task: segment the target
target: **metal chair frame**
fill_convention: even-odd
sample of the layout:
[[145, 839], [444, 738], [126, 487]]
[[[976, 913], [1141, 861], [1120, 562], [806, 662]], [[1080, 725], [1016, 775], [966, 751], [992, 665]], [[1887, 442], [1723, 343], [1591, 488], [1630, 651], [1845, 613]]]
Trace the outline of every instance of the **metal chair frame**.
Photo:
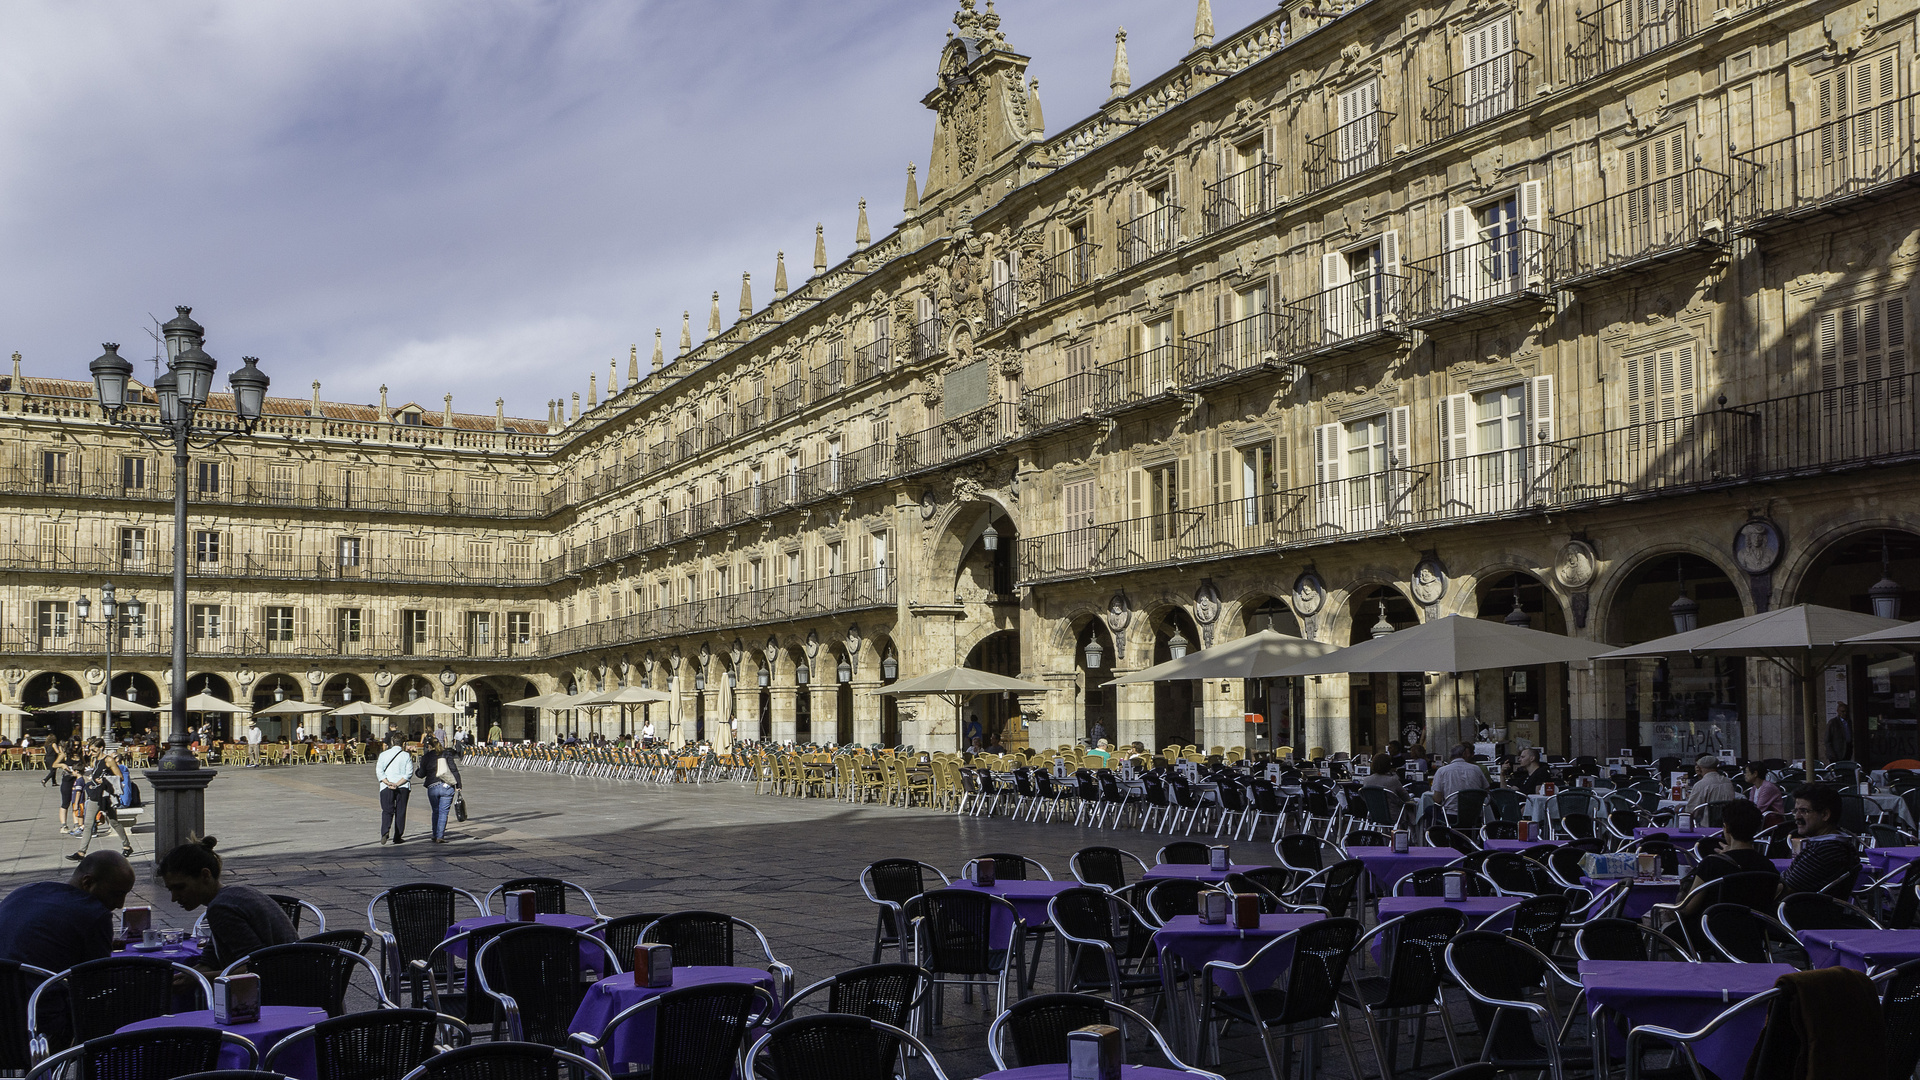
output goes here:
[[[133, 1032], [118, 1033], [86, 1041], [40, 1060], [26, 1073], [27, 1080], [50, 1080], [61, 1075], [64, 1068], [88, 1055], [135, 1047], [144, 1039], [171, 1032], [189, 1032], [197, 1036], [217, 1034], [219, 1044], [241, 1047], [248, 1055], [248, 1069], [254, 1068], [260, 1062], [260, 1053], [256, 1045], [244, 1037], [223, 1031], [215, 1032], [205, 1027], [181, 1025], [176, 1027], [155, 1027]], [[78, 1065], [78, 1075], [90, 1075], [90, 1070], [84, 1065]], [[125, 1074], [114, 1073], [119, 1080], [128, 1080]], [[218, 1053], [217, 1049], [214, 1056], [217, 1063]]]
[[[53, 974], [37, 986], [28, 999], [26, 1010], [29, 1055], [35, 1063], [43, 1062], [51, 1052], [47, 1040], [38, 1023], [40, 1001], [50, 987], [68, 980], [74, 968]], [[166, 962], [173, 970], [176, 979], [183, 974], [189, 977], [200, 994], [200, 999], [204, 1006], [210, 1006], [212, 1001], [211, 983], [197, 969], [175, 962]], [[108, 958], [126, 961], [134, 958]], [[147, 963], [143, 960], [133, 960], [137, 963]]]
[[[609, 1019], [598, 1033], [574, 1032], [568, 1037], [581, 1048], [582, 1054], [591, 1053], [599, 1060], [599, 1067], [611, 1073], [612, 1067], [606, 1058], [607, 1048], [615, 1031], [642, 1014], [654, 1011], [674, 1002], [678, 997], [713, 989], [712, 985], [671, 990], [655, 995], [622, 1010]], [[749, 1043], [745, 1034], [777, 1013], [778, 1005], [773, 996], [759, 985], [742, 986], [760, 1000], [761, 1010], [756, 1018], [751, 1016], [743, 1027], [741, 1047], [735, 1055], [743, 1063], [752, 1059], [743, 1052]], [[752, 1075], [742, 1070], [735, 1074], [741, 1076]]]
[[[465, 1058], [508, 1057], [516, 1053], [540, 1056], [554, 1058], [582, 1071], [584, 1080], [613, 1080], [609, 1072], [596, 1063], [576, 1054], [537, 1043], [499, 1042], [484, 1042], [455, 1049], [435, 1056], [406, 1074], [403, 1080], [431, 1080], [436, 1071], [436, 1061], [442, 1070]], [[453, 1063], [443, 1060], [458, 1055]]]
[[[237, 959], [220, 973], [222, 977], [238, 973], [257, 957], [286, 952], [303, 951], [311, 949], [327, 949], [344, 956], [366, 969], [373, 982], [374, 997], [380, 1008], [398, 1008], [397, 1004], [389, 998], [377, 967], [365, 957], [350, 950], [324, 944], [307, 942], [294, 942], [264, 948]], [[347, 989], [343, 985], [342, 994]]]
[[1055, 1000], [1073, 999], [1097, 1005], [1111, 1014], [1119, 1014], [1121, 1029], [1126, 1032], [1131, 1024], [1137, 1024], [1147, 1033], [1162, 1054], [1177, 1070], [1193, 1076], [1224, 1080], [1219, 1074], [1187, 1064], [1177, 1055], [1161, 1033], [1146, 1016], [1121, 1003], [1097, 996], [1074, 993], [1062, 993], [1036, 996], [1015, 1004], [997, 1016], [990, 1026], [987, 1035], [987, 1047], [997, 1072], [1011, 1068], [1002, 1052], [1001, 1035], [1019, 1008]]
[[[543, 881], [556, 881], [566, 890], [577, 892], [587, 903], [595, 919], [603, 921], [606, 917], [598, 907], [594, 897], [587, 889], [569, 880], [554, 878], [539, 878]], [[532, 878], [523, 878], [504, 882], [491, 888], [480, 901], [484, 906], [483, 914], [494, 914], [492, 904], [496, 896], [503, 896], [508, 886], [525, 881], [536, 880]]]

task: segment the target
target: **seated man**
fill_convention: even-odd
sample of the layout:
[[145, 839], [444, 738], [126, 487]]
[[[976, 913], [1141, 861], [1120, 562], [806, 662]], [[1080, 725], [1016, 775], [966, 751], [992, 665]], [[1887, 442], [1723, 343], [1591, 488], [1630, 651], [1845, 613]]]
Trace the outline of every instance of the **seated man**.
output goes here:
[[1457, 811], [1457, 794], [1463, 790], [1489, 790], [1490, 784], [1486, 772], [1473, 761], [1473, 747], [1462, 742], [1453, 748], [1450, 761], [1435, 772], [1431, 784], [1431, 794], [1436, 811], [1451, 815]]
[[1739, 793], [1733, 782], [1721, 773], [1719, 759], [1711, 755], [1701, 755], [1696, 762], [1696, 779], [1693, 784], [1686, 803], [1686, 810], [1689, 814], [1698, 815], [1703, 807], [1709, 803], [1735, 800], [1739, 798]]
[[1538, 748], [1529, 747], [1521, 751], [1516, 767], [1507, 780], [1507, 785], [1526, 794], [1535, 794], [1540, 792], [1543, 784], [1554, 779], [1552, 772], [1543, 762]]
[[1370, 774], [1361, 782], [1361, 788], [1380, 788], [1385, 790], [1387, 797], [1387, 810], [1396, 826], [1402, 822], [1409, 797], [1395, 769], [1392, 758], [1384, 753], [1372, 757]]
[[1800, 848], [1782, 877], [1782, 893], [1816, 892], [1843, 876], [1856, 879], [1860, 869], [1858, 845], [1854, 836], [1840, 828], [1841, 804], [1838, 791], [1825, 785], [1807, 785], [1793, 792], [1793, 815], [1797, 835], [1802, 841]]
[[1757, 806], [1744, 800], [1736, 800], [1725, 809], [1722, 830], [1723, 843], [1719, 849], [1699, 862], [1693, 874], [1695, 883], [1703, 883], [1732, 873], [1761, 872], [1778, 875], [1778, 871], [1770, 859], [1757, 849], [1753, 839], [1763, 825], [1763, 815]]
[[117, 851], [100, 851], [83, 857], [67, 882], [34, 882], [17, 887], [0, 902], [0, 958], [59, 972], [83, 962], [107, 957], [111, 953], [114, 928], [113, 912], [121, 907], [135, 883], [135, 873], [126, 857]]

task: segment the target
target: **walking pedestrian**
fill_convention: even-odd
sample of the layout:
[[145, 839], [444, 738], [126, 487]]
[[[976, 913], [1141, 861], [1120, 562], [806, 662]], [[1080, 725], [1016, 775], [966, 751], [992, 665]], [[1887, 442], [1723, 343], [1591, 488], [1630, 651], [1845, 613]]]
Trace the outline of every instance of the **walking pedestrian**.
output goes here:
[[503, 732], [497, 720], [489, 727], [488, 736], [488, 741], [492, 744], [500, 744], [503, 738]]
[[[129, 804], [127, 796], [130, 777], [122, 766], [117, 752], [108, 750], [84, 779], [86, 794], [93, 800], [94, 809], [89, 818], [97, 816], [121, 838], [123, 855], [131, 857], [134, 852], [127, 826], [118, 819], [118, 808]], [[66, 858], [78, 862], [87, 855], [93, 837], [101, 831], [101, 822], [90, 820], [82, 829], [83, 842], [78, 851], [70, 853]]]
[[250, 720], [246, 738], [248, 748], [246, 767], [252, 768], [261, 766], [263, 733], [256, 720]]
[[431, 805], [432, 843], [446, 843], [446, 823], [463, 782], [457, 767], [457, 752], [442, 745], [436, 737], [429, 736], [425, 741], [421, 758], [413, 776], [426, 782], [426, 792]]
[[404, 842], [405, 815], [413, 771], [413, 760], [399, 736], [388, 734], [389, 743], [376, 759], [376, 773], [380, 786], [381, 818], [381, 843], [397, 843]]

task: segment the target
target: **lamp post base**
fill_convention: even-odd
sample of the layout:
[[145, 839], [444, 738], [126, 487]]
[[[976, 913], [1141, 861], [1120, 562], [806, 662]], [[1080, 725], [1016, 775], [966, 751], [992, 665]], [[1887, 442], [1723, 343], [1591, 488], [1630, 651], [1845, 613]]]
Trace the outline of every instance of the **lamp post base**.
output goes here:
[[156, 873], [160, 862], [174, 847], [204, 835], [205, 790], [217, 773], [212, 769], [155, 769], [144, 772], [153, 788], [154, 819], [155, 823], [153, 860]]

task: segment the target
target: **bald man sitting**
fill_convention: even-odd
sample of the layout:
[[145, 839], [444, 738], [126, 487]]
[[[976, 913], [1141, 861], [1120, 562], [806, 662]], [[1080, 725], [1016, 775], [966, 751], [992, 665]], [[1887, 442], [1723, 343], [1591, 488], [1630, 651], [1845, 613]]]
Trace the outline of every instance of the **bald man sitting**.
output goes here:
[[114, 916], [135, 884], [135, 872], [126, 857], [117, 851], [99, 851], [85, 855], [66, 882], [34, 882], [17, 887], [0, 902], [0, 958], [58, 972], [86, 961], [108, 957], [112, 950]]

